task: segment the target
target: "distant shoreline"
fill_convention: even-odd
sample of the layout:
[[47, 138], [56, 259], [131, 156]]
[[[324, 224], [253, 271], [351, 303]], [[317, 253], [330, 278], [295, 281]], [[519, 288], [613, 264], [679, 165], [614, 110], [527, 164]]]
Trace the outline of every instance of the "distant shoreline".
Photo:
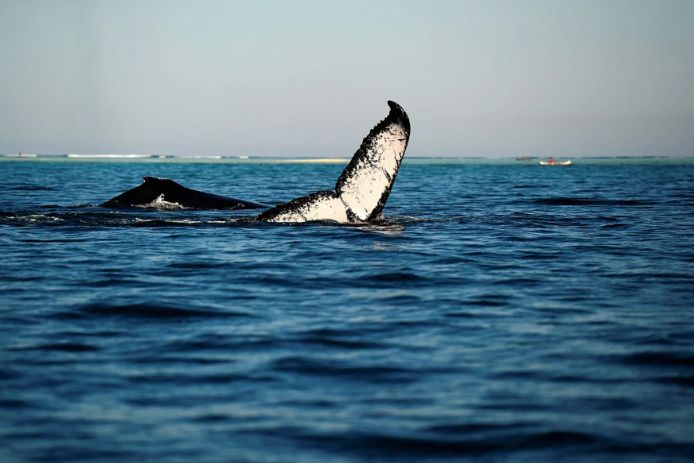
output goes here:
[[[218, 163], [259, 164], [347, 164], [351, 158], [343, 157], [304, 157], [237, 156], [215, 155], [189, 156], [153, 154], [122, 154], [116, 153], [86, 154], [74, 153], [58, 154], [12, 153], [10, 154], [0, 154], [0, 161], [69, 162], [114, 162], [145, 163]], [[543, 156], [506, 157], [456, 156], [409, 156], [404, 159], [404, 163], [425, 164], [497, 164], [520, 165], [537, 165]], [[557, 157], [561, 160], [571, 160], [576, 164], [627, 164], [631, 163], [674, 164], [687, 164], [694, 163], [694, 156], [686, 157], [657, 155], [639, 156], [619, 155], [621, 156], [579, 156]]]

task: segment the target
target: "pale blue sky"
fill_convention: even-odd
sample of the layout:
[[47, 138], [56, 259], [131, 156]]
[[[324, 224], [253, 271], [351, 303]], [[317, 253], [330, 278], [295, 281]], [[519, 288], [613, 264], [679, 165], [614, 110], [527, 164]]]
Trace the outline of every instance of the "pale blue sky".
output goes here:
[[413, 131], [408, 156], [625, 155], [694, 155], [694, 1], [585, 0], [575, 1], [246, 1], [64, 1], [0, 0], [0, 152], [77, 153], [134, 153], [321, 156], [350, 156], [373, 124], [386, 115], [388, 98], [398, 102], [409, 112]]

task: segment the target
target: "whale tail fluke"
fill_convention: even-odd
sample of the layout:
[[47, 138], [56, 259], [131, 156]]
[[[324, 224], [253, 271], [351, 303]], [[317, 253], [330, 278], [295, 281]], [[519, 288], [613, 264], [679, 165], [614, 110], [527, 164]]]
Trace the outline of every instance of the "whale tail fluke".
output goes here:
[[376, 125], [364, 139], [351, 160], [338, 179], [335, 190], [322, 191], [281, 204], [262, 213], [257, 219], [272, 222], [299, 222], [325, 220], [347, 223], [369, 222], [380, 215], [391, 191], [409, 140], [410, 130], [409, 118], [401, 106], [392, 101], [388, 101], [390, 111], [387, 117]]

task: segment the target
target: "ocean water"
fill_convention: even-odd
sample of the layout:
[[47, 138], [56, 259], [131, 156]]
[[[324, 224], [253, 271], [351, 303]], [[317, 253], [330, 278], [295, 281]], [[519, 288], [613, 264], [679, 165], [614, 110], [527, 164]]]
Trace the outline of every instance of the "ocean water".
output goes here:
[[192, 188], [271, 204], [333, 186], [344, 165], [236, 162], [34, 160], [0, 160], [0, 461], [5, 462], [404, 462], [472, 461], [477, 462], [682, 462], [694, 460], [694, 162], [579, 162], [570, 167], [540, 167], [531, 163], [406, 160], [380, 223], [361, 227], [325, 224], [275, 225], [252, 221], [253, 213], [194, 211], [111, 211], [93, 206], [140, 183], [142, 175], [170, 177]]

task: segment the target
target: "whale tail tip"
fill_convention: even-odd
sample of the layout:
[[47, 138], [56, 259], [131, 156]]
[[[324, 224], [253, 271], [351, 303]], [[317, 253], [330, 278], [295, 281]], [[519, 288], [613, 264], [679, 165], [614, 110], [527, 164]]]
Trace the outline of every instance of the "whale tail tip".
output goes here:
[[409, 137], [410, 131], [410, 123], [408, 115], [400, 105], [394, 101], [388, 99], [387, 103], [391, 111], [387, 118], [393, 117], [393, 119], [401, 124]]

